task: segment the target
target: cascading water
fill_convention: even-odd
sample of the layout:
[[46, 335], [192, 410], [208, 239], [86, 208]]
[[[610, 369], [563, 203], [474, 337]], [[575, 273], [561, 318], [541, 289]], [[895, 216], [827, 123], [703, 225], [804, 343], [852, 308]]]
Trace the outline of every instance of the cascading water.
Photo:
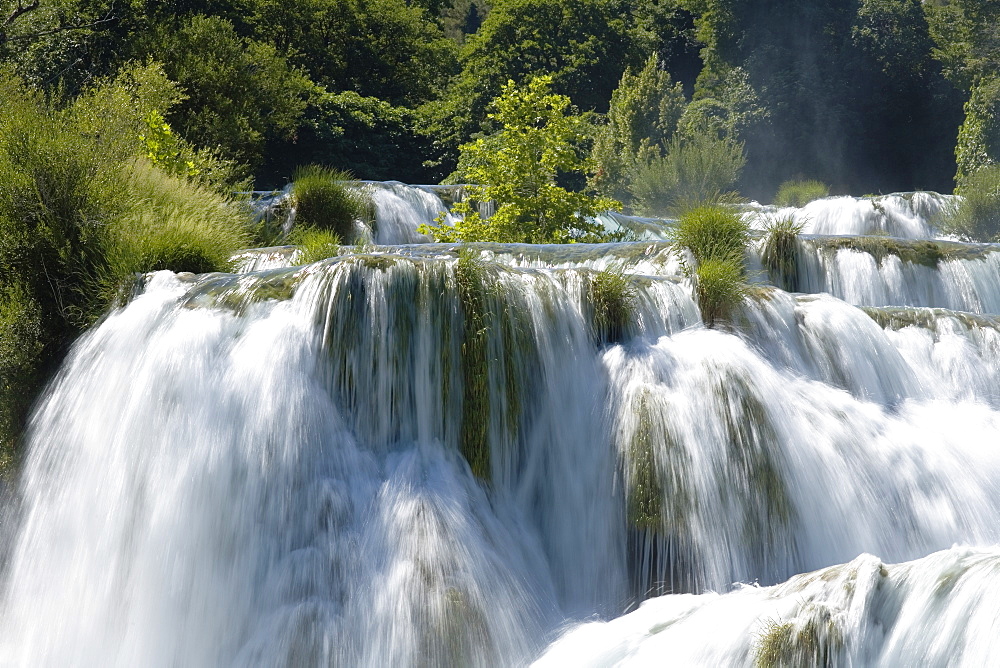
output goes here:
[[[288, 250], [245, 256], [245, 274], [197, 276], [151, 275], [142, 293], [80, 340], [32, 419], [0, 606], [0, 666], [58, 666], [543, 665], [752, 665], [988, 665], [1000, 661], [1000, 450], [1000, 286], [992, 287], [992, 247], [803, 236], [795, 248], [794, 294], [760, 284], [726, 330], [705, 330], [678, 258], [660, 241], [553, 247], [486, 244], [463, 250], [443, 244], [354, 249], [315, 265], [288, 268]], [[635, 296], [623, 319], [618, 294], [601, 277], [623, 276]], [[870, 261], [876, 270], [850, 272], [849, 261]]]

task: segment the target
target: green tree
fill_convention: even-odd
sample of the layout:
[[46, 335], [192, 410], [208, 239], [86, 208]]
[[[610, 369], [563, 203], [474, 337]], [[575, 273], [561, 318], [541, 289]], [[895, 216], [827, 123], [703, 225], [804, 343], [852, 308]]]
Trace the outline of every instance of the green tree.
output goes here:
[[572, 102], [579, 110], [606, 112], [611, 95], [628, 65], [640, 66], [642, 52], [631, 29], [633, 24], [629, 3], [622, 0], [502, 0], [495, 4], [477, 34], [469, 37], [461, 54], [462, 71], [445, 98], [425, 108], [431, 132], [451, 155], [444, 158], [454, 160], [457, 147], [480, 133], [489, 133], [488, 105], [500, 94], [502, 86], [509, 80], [521, 83], [537, 75], [550, 74], [554, 92], [571, 97]]
[[591, 156], [597, 168], [590, 184], [598, 191], [623, 201], [629, 198], [628, 176], [643, 152], [649, 157], [658, 156], [673, 134], [686, 105], [682, 84], [672, 84], [670, 74], [658, 68], [657, 57], [651, 54], [642, 70], [637, 75], [627, 68], [618, 87], [612, 95], [606, 124], [598, 130]]
[[197, 15], [189, 18], [176, 30], [168, 30], [164, 25], [145, 39], [150, 40], [148, 52], [163, 63], [168, 77], [180, 84], [186, 96], [185, 100], [171, 111], [167, 119], [185, 138], [205, 147], [220, 147], [224, 153], [256, 168], [262, 163], [267, 144], [293, 137], [309, 98], [315, 91], [314, 86], [302, 72], [288, 65], [273, 46], [239, 36], [230, 22], [221, 18]]
[[[469, 177], [481, 185], [469, 187], [467, 198], [452, 209], [464, 218], [451, 227], [439, 220], [436, 226], [422, 226], [421, 231], [444, 241], [480, 241], [542, 243], [591, 242], [603, 239], [600, 225], [586, 218], [599, 212], [620, 207], [619, 202], [568, 190], [556, 184], [559, 174], [585, 172], [591, 165], [578, 155], [575, 147], [583, 130], [582, 119], [570, 113], [569, 97], [551, 93], [551, 76], [538, 76], [522, 87], [509, 80], [494, 103], [496, 111], [489, 116], [501, 127], [495, 135], [462, 146], [463, 155], [468, 157]], [[469, 201], [495, 201], [497, 211], [488, 219], [482, 218]]]

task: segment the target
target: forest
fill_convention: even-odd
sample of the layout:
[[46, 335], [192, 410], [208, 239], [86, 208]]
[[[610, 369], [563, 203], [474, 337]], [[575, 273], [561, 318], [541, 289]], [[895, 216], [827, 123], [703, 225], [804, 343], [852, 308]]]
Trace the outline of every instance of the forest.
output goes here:
[[[746, 0], [501, 0], [295, 0], [280, 3], [266, 0], [144, 2], [140, 0], [24, 0], [4, 3], [0, 26], [0, 57], [6, 70], [55, 101], [71, 99], [131, 64], [156, 62], [179, 93], [162, 115], [173, 130], [191, 144], [236, 162], [259, 190], [282, 186], [297, 165], [316, 163], [344, 169], [361, 179], [435, 183], [456, 175], [460, 145], [492, 132], [488, 106], [508, 80], [520, 83], [542, 73], [551, 76], [553, 92], [567, 96], [592, 129], [577, 148], [602, 156], [636, 154], [640, 143], [664, 147], [674, 133], [706, 122], [744, 142], [747, 162], [738, 190], [748, 196], [768, 202], [782, 181], [816, 178], [844, 195], [922, 189], [950, 192], [958, 177], [994, 160], [1000, 151], [999, 103], [1000, 7], [989, 0], [858, 0], [753, 2]], [[656, 83], [636, 77], [647, 62], [655, 63]]]

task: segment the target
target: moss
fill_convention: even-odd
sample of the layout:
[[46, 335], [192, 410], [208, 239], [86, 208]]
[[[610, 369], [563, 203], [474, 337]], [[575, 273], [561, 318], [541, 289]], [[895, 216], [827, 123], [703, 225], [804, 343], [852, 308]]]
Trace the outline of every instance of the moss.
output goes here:
[[648, 401], [648, 393], [642, 393], [632, 409], [637, 417], [637, 426], [628, 447], [628, 451], [629, 483], [626, 498], [628, 524], [638, 529], [655, 532], [660, 532], [664, 527], [663, 519], [661, 514], [664, 500], [664, 491], [660, 483], [654, 450], [652, 418]]
[[798, 292], [798, 274], [796, 257], [797, 253], [797, 239], [804, 226], [789, 216], [772, 221], [767, 227], [761, 258], [763, 265], [767, 269], [771, 279], [776, 285], [792, 292]]
[[859, 307], [863, 311], [884, 329], [898, 330], [910, 326], [915, 326], [934, 332], [938, 332], [938, 323], [943, 319], [950, 319], [958, 322], [967, 329], [989, 329], [1000, 330], [1000, 320], [994, 316], [980, 315], [962, 311], [954, 311], [945, 309], [918, 307]]
[[727, 445], [727, 455], [738, 476], [728, 481], [727, 493], [733, 493], [743, 497], [739, 507], [744, 509], [744, 542], [759, 551], [758, 557], [764, 561], [769, 557], [771, 545], [778, 540], [780, 531], [789, 525], [793, 516], [793, 509], [776, 455], [778, 437], [766, 408], [754, 393], [746, 379], [729, 372], [719, 381], [715, 392], [720, 401]]
[[636, 306], [637, 292], [630, 279], [620, 270], [607, 269], [590, 276], [587, 286], [587, 295], [592, 315], [592, 326], [596, 340], [600, 344], [620, 342], [624, 339], [633, 318]]
[[830, 237], [824, 238], [818, 242], [820, 248], [832, 250], [848, 249], [871, 254], [880, 266], [889, 255], [897, 256], [901, 261], [936, 269], [941, 261], [956, 259], [968, 259], [982, 257], [982, 252], [978, 249], [971, 249], [962, 244], [924, 240], [907, 240], [884, 236]]
[[484, 266], [470, 250], [461, 254], [455, 267], [455, 278], [464, 316], [464, 334], [462, 346], [463, 404], [462, 426], [459, 437], [459, 447], [475, 475], [483, 480], [490, 480], [490, 453], [488, 436], [490, 416], [488, 355], [487, 351], [489, 331], [487, 278]]

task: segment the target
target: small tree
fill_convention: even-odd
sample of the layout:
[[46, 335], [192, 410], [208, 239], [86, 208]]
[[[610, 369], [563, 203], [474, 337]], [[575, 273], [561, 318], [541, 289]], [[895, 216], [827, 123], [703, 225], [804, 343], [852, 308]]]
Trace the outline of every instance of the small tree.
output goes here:
[[[439, 217], [434, 225], [422, 225], [420, 231], [442, 241], [483, 241], [537, 243], [595, 242], [603, 239], [600, 225], [586, 218], [602, 211], [621, 208], [618, 201], [567, 190], [556, 183], [558, 175], [586, 173], [591, 164], [579, 156], [575, 147], [583, 136], [581, 118], [570, 113], [570, 98], [550, 93], [551, 76], [538, 76], [522, 88], [509, 80], [494, 103], [495, 112], [489, 116], [502, 128], [495, 134], [461, 146], [463, 162], [468, 179], [478, 184], [467, 189], [467, 198], [453, 206], [452, 212], [463, 216], [452, 228]], [[472, 205], [474, 201], [495, 201], [496, 213], [485, 220]]]

